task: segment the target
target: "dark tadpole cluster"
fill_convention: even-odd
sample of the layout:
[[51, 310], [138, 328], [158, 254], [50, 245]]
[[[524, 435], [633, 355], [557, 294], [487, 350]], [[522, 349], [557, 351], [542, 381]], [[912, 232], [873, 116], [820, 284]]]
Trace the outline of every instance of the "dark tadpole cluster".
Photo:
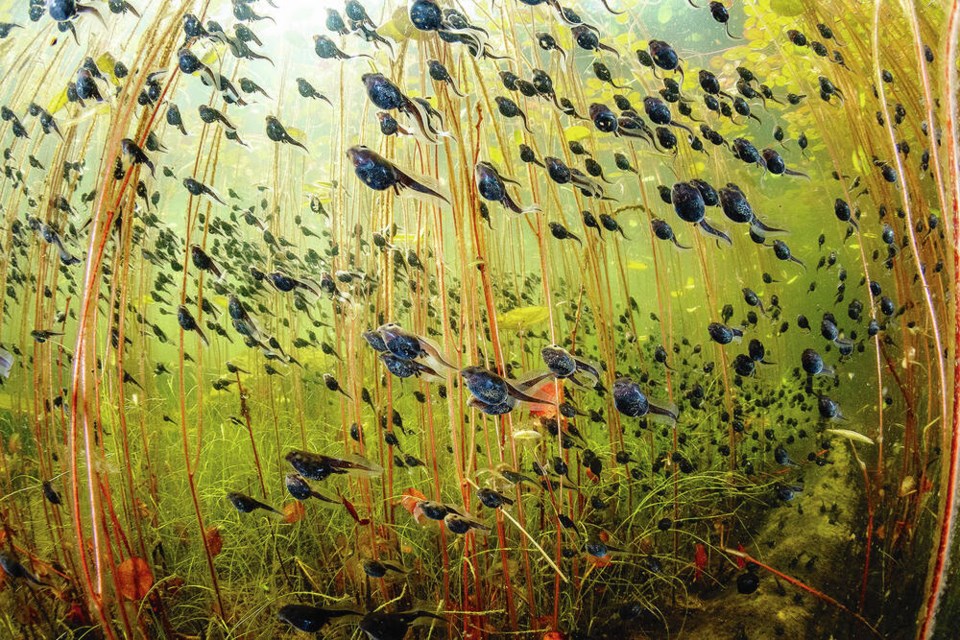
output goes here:
[[[620, 56], [621, 37], [588, 21], [626, 13], [609, 24], [634, 25], [631, 2], [580, 8], [557, 0], [507, 0], [491, 5], [511, 19], [488, 30], [489, 6], [413, 0], [384, 17], [351, 0], [319, 14], [312, 37], [286, 43], [312, 64], [298, 77], [268, 57], [275, 35], [270, 1], [232, 0], [217, 20], [182, 9], [162, 48], [123, 63], [106, 50], [72, 55], [106, 22], [115, 33], [143, 17], [128, 1], [29, 0], [23, 11], [31, 23], [46, 22], [61, 58], [34, 96], [19, 88], [0, 109], [4, 180], [4, 318], [22, 319], [23, 340], [0, 345], [0, 383], [33, 366], [38, 400], [54, 360], [69, 379], [74, 345], [86, 348], [76, 368], [119, 388], [117, 407], [136, 406], [159, 385], [212, 387], [212, 403], [240, 401], [222, 423], [245, 430], [256, 452], [263, 398], [324, 403], [300, 412], [303, 441], [263, 464], [284, 466], [283, 485], [295, 502], [275, 509], [258, 456], [260, 493], [241, 480], [220, 494], [245, 523], [295, 518], [305, 504], [333, 509], [372, 542], [343, 560], [367, 587], [365, 607], [322, 606], [318, 600], [280, 605], [279, 620], [309, 634], [347, 621], [372, 640], [402, 640], [412, 625], [451, 622], [400, 594], [402, 611], [371, 610], [375, 585], [403, 579], [417, 592], [425, 572], [407, 568], [393, 537], [440, 525], [439, 545], [456, 540], [466, 575], [483, 587], [509, 577], [518, 550], [548, 561], [558, 576], [598, 581], [589, 605], [647, 633], [661, 623], [659, 592], [727, 587], [746, 597], [761, 590], [760, 566], [732, 549], [707, 554], [722, 516], [721, 539], [749, 538], [739, 519], [749, 509], [810, 509], [814, 468], [840, 462], [834, 439], [865, 444], [863, 418], [899, 405], [933, 380], [931, 335], [948, 288], [929, 284], [949, 270], [941, 208], [926, 197], [941, 180], [938, 154], [949, 142], [938, 122], [916, 121], [898, 64], [866, 75], [861, 47], [846, 49], [826, 23], [782, 23], [784, 65], [723, 66], [690, 51], [690, 41], [647, 38], [632, 56]], [[55, 573], [22, 552], [21, 531], [12, 524], [0, 567], [9, 580], [44, 588]], [[712, 44], [726, 47], [744, 25], [743, 12], [726, 2], [692, 3]], [[32, 473], [46, 509], [71, 508], [55, 459], [37, 446], [43, 474]], [[828, 127], [870, 105], [852, 164], [833, 131], [796, 131], [798, 121]], [[502, 608], [464, 587], [454, 603], [468, 620], [489, 604], [492, 631]], [[159, 360], [138, 373], [132, 355], [147, 343], [177, 351], [180, 367]], [[860, 403], [869, 348], [876, 350], [881, 402]], [[495, 532], [503, 568], [475, 564], [479, 537]], [[0, 23], [4, 48], [42, 33], [24, 21]], [[76, 158], [73, 144], [95, 149], [100, 123], [111, 122], [102, 163]], [[43, 415], [72, 420], [69, 389], [54, 388]], [[185, 403], [181, 413], [156, 418], [187, 433], [197, 409]], [[86, 421], [100, 448], [111, 446], [109, 425]], [[883, 555], [898, 559], [901, 532], [889, 529]], [[203, 140], [195, 163], [179, 162], [178, 148]], [[95, 322], [87, 345], [70, 331], [94, 318]], [[185, 362], [209, 373], [213, 361], [227, 370], [190, 379]], [[382, 511], [368, 484], [385, 476]], [[343, 440], [339, 449], [307, 443], [315, 437]], [[545, 533], [557, 536], [556, 552], [541, 549]], [[917, 57], [932, 65], [933, 49], [916, 47]], [[434, 558], [416, 557], [418, 569], [439, 567]], [[512, 590], [503, 608], [517, 615]], [[319, 394], [287, 393], [294, 384]], [[393, 516], [399, 504], [414, 523]]]

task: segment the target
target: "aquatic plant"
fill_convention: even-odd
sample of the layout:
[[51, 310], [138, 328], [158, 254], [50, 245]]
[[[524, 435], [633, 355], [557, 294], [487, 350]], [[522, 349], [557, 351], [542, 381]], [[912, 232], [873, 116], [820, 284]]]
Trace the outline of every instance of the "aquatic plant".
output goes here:
[[957, 241], [960, 177], [957, 128], [959, 4], [764, 0], [753, 3], [566, 3], [544, 0], [278, 3], [241, 0], [187, 4], [31, 0], [0, 15], [0, 113], [3, 312], [0, 318], [0, 628], [10, 637], [276, 637], [293, 630], [400, 639], [412, 628], [456, 637], [634, 635], [947, 638], [960, 619], [960, 593], [955, 584], [960, 359]]

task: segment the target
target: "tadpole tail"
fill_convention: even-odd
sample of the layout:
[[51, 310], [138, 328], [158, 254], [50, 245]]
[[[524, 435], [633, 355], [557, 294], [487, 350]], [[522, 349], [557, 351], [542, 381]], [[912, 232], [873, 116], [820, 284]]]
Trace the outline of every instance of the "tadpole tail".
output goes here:
[[451, 77], [447, 82], [453, 92], [459, 97], [465, 97], [465, 95], [460, 91], [455, 83]]
[[784, 174], [786, 175], [800, 177], [804, 178], [808, 180], [812, 180], [808, 174], [802, 172], [789, 169], [785, 169]]
[[533, 132], [530, 128], [528, 123], [526, 114], [521, 110], [518, 107], [518, 113], [520, 116], [523, 122], [525, 128], [528, 132], [532, 134]]
[[732, 240], [727, 234], [713, 227], [704, 219], [699, 222], [699, 225], [702, 230], [708, 234], [715, 237], [719, 240], [722, 240], [731, 246], [733, 245]]
[[681, 128], [688, 132], [691, 135], [695, 135], [694, 131], [689, 127], [682, 123], [671, 120], [670, 125], [672, 126]]
[[741, 40], [744, 38], [741, 36], [734, 36], [730, 31], [730, 29], [729, 22], [725, 22], [725, 27], [726, 33], [729, 38], [733, 40]]
[[599, 43], [598, 46], [601, 49], [609, 52], [614, 54], [618, 58], [622, 57], [618, 50], [614, 49], [614, 48], [602, 43]]
[[[108, 26], [103, 17], [101, 13], [94, 7], [77, 5], [77, 9], [78, 13], [89, 13], [95, 16], [101, 23], [104, 27]], [[77, 34], [74, 32], [75, 38]]]
[[425, 113], [419, 104], [407, 98], [401, 108], [402, 112], [412, 117], [415, 121], [419, 132], [431, 143], [437, 143], [437, 138], [431, 133], [432, 128], [429, 124], [429, 114]]
[[614, 15], [622, 15], [626, 12], [624, 11], [617, 11], [613, 9], [608, 5], [607, 0], [601, 0], [601, 2], [606, 10], [610, 13]]
[[450, 202], [447, 197], [421, 183], [399, 170], [397, 170], [398, 180], [399, 184], [405, 188], [409, 188], [417, 192], [436, 197], [449, 204]]

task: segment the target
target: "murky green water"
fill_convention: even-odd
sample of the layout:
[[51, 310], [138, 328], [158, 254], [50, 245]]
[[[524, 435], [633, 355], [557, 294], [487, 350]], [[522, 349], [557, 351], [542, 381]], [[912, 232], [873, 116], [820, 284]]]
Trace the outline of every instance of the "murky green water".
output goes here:
[[951, 383], [955, 150], [948, 85], [950, 6], [773, 1], [729, 5], [679, 2], [584, 2], [562, 10], [550, 2], [366, 2], [363, 21], [356, 2], [75, 4], [0, 6], [0, 73], [4, 312], [0, 320], [0, 601], [0, 637], [293, 637], [307, 633], [384, 640], [418, 637], [857, 638], [951, 637], [956, 597], [949, 571], [954, 464]]

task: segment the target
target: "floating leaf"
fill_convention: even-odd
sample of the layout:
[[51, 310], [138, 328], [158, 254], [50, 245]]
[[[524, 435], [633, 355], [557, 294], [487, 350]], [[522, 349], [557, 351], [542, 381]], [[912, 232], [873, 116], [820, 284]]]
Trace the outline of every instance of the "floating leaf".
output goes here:
[[283, 522], [291, 524], [302, 520], [305, 514], [305, 507], [301, 501], [294, 501], [283, 506]]
[[108, 52], [104, 52], [95, 61], [96, 66], [100, 71], [108, 76], [112, 84], [117, 85], [119, 84], [114, 71], [116, 62], [113, 56]]
[[154, 578], [148, 563], [141, 558], [132, 557], [123, 561], [117, 569], [117, 581], [120, 594], [130, 600], [140, 600], [146, 596], [153, 584]]
[[410, 513], [418, 524], [421, 524], [426, 517], [418, 506], [419, 502], [427, 499], [426, 495], [414, 488], [408, 488], [403, 494], [401, 501], [402, 506]]
[[529, 429], [522, 429], [514, 432], [513, 436], [515, 440], [526, 442], [534, 442], [542, 439], [542, 434], [535, 430]]
[[590, 136], [590, 131], [587, 127], [580, 125], [576, 125], [567, 128], [564, 132], [567, 141], [577, 141], [582, 140]]
[[657, 16], [657, 20], [660, 24], [664, 25], [668, 23], [672, 17], [673, 13], [673, 9], [670, 2], [663, 2], [658, 12]]
[[804, 9], [804, 4], [803, 0], [771, 0], [770, 6], [773, 11], [781, 16], [790, 17], [794, 17], [800, 15]]
[[508, 330], [516, 330], [541, 324], [549, 319], [549, 308], [541, 306], [533, 306], [514, 309], [500, 316], [498, 320], [500, 328]]
[[223, 539], [219, 527], [213, 526], [207, 528], [204, 534], [206, 545], [212, 557], [216, 557], [221, 552], [223, 545]]
[[76, 117], [70, 118], [61, 122], [59, 126], [64, 129], [73, 127], [84, 121], [99, 115], [105, 115], [109, 113], [111, 109], [111, 104], [105, 101], [82, 109]]
[[864, 435], [854, 431], [845, 429], [831, 429], [833, 428], [824, 430], [828, 433], [842, 437], [844, 437], [852, 441], [871, 445], [875, 444], [873, 440]]
[[899, 489], [899, 496], [904, 497], [913, 493], [916, 489], [916, 481], [913, 476], [906, 476], [901, 482]]
[[47, 110], [51, 114], [55, 114], [68, 103], [66, 86], [49, 104]]
[[394, 245], [401, 244], [407, 244], [412, 245], [417, 243], [419, 239], [418, 235], [412, 234], [398, 234], [393, 237], [392, 241]]
[[[549, 383], [533, 395], [545, 402], [542, 404], [529, 404], [529, 410], [531, 418], [544, 418], [542, 417], [552, 418], [556, 415], [557, 409], [556, 405], [558, 388], [557, 384]], [[520, 434], [515, 434], [515, 438], [519, 435]]]
[[290, 137], [299, 142], [307, 139], [306, 135], [304, 131], [296, 127], [286, 126], [285, 128]]
[[406, 6], [400, 6], [395, 10], [390, 19], [380, 26], [377, 32], [381, 35], [385, 36], [399, 42], [412, 38], [420, 40], [424, 38], [424, 34], [416, 29], [411, 21], [410, 22], [408, 11]]
[[206, 66], [211, 66], [221, 58], [221, 52], [225, 50], [225, 46], [221, 45], [219, 46], [215, 46], [208, 51], [200, 61]]
[[365, 526], [369, 523], [369, 519], [363, 518], [360, 517], [358, 512], [354, 505], [345, 497], [341, 495], [341, 500], [344, 506], [348, 512], [358, 525]]
[[590, 77], [585, 80], [584, 87], [585, 91], [590, 94], [594, 94], [599, 92], [603, 90], [603, 83], [598, 79], [594, 77]]
[[496, 165], [502, 165], [505, 159], [502, 152], [498, 146], [491, 146], [488, 150], [488, 155], [491, 162]]
[[608, 555], [601, 557], [594, 556], [590, 554], [587, 554], [586, 557], [587, 562], [597, 568], [601, 568], [606, 567], [612, 564], [612, 558]]

